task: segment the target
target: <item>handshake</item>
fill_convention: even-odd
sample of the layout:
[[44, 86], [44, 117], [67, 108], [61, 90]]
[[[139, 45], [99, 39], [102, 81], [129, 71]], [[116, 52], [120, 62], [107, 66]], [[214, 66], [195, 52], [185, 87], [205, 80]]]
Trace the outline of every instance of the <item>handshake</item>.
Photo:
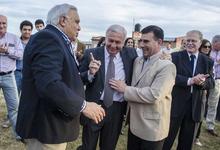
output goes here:
[[93, 102], [86, 102], [86, 106], [84, 110], [82, 112], [84, 115], [90, 119], [91, 119], [97, 124], [102, 121], [105, 115], [105, 110], [100, 106], [102, 105], [99, 105]]

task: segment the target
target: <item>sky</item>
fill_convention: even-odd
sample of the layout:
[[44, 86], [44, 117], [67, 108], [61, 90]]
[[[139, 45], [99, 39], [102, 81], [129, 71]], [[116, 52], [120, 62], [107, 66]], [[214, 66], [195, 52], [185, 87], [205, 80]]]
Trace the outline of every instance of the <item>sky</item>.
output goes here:
[[[207, 39], [211, 40], [213, 36], [220, 33], [220, 0], [0, 0], [0, 14], [4, 15], [8, 17], [8, 32], [12, 32], [20, 36], [19, 25], [23, 20], [30, 20], [33, 24], [35, 20], [39, 18], [46, 20], [47, 12], [54, 6], [58, 4], [65, 3], [71, 4], [77, 7], [80, 18], [80, 22], [81, 30], [78, 38], [83, 41], [89, 41], [94, 36], [104, 36], [107, 28], [113, 24], [119, 24], [125, 27], [128, 33], [128, 36], [131, 36], [134, 29], [134, 24], [140, 23], [143, 28], [149, 25], [156, 25], [161, 27], [164, 31], [166, 37], [175, 37], [184, 36], [187, 31], [195, 29], [200, 30]], [[32, 32], [35, 33], [36, 29]]]

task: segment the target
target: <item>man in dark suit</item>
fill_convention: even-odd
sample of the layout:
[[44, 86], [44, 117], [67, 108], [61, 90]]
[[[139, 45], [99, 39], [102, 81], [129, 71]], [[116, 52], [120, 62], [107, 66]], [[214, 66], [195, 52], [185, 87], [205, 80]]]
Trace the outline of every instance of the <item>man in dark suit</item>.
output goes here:
[[[78, 136], [79, 132], [79, 117], [81, 112], [87, 117], [88, 117], [96, 123], [102, 120], [105, 114], [104, 110], [97, 104], [85, 101], [84, 95], [84, 89], [74, 54], [71, 53], [71, 41], [76, 40], [76, 35], [80, 29], [79, 22], [80, 22], [76, 7], [68, 4], [63, 4], [53, 7], [49, 12], [47, 18], [47, 27], [33, 36], [29, 41], [26, 47], [24, 54], [23, 79], [22, 86], [22, 91], [18, 113], [17, 126], [17, 132], [27, 143], [27, 149], [44, 149], [65, 150], [67, 142], [75, 140]], [[95, 62], [91, 62], [92, 65]]]
[[204, 114], [202, 98], [204, 90], [207, 90], [214, 87], [214, 81], [212, 77], [212, 66], [207, 56], [199, 53], [198, 50], [201, 44], [202, 38], [202, 32], [195, 30], [193, 30], [186, 33], [186, 50], [178, 52], [172, 53], [172, 61], [176, 66], [177, 70], [177, 74], [175, 84], [172, 93], [172, 97], [171, 118], [169, 134], [167, 138], [164, 143], [163, 150], [170, 150], [172, 146], [176, 136], [179, 130], [177, 150], [191, 150], [193, 144], [194, 138], [198, 125], [201, 120], [203, 114]]
[[[126, 107], [126, 103], [124, 101], [123, 94], [115, 91], [111, 89], [108, 82], [110, 78], [108, 73], [112, 72], [113, 78], [120, 80], [124, 80], [130, 86], [133, 65], [133, 61], [137, 56], [135, 49], [131, 48], [123, 48], [124, 43], [126, 36], [126, 31], [123, 26], [117, 25], [111, 25], [106, 32], [105, 47], [99, 47], [94, 49], [86, 50], [80, 66], [81, 76], [83, 80], [86, 85], [86, 98], [96, 103], [101, 105], [105, 109], [106, 115], [104, 119], [99, 124], [95, 124], [90, 120], [86, 118], [82, 115], [81, 119], [83, 127], [82, 142], [82, 150], [95, 150], [100, 135], [99, 144], [101, 150], [115, 150], [122, 126], [123, 118], [125, 111]], [[101, 61], [101, 65], [100, 69], [96, 72], [88, 72], [89, 68], [89, 63], [91, 58], [89, 53], [92, 53], [92, 59]], [[111, 95], [112, 97], [110, 98], [106, 95]]]

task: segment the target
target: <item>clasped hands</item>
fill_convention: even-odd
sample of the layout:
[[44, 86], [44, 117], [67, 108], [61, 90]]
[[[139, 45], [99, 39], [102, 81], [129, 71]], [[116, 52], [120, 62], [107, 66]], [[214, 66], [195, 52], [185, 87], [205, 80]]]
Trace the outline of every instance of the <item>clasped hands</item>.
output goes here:
[[3, 44], [1, 44], [0, 47], [0, 53], [7, 53], [8, 51], [9, 44], [7, 43]]
[[197, 74], [196, 76], [192, 77], [190, 81], [190, 85], [194, 84], [199, 85], [203, 85], [207, 77], [209, 77], [209, 74]]

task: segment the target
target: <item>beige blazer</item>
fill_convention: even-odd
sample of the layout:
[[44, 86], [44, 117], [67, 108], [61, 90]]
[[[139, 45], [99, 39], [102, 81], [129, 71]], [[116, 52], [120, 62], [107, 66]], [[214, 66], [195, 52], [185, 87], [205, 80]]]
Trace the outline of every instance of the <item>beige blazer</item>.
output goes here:
[[167, 137], [168, 135], [170, 119], [171, 101], [171, 93], [173, 86], [175, 82], [176, 72], [176, 67], [171, 61], [167, 60], [162, 60], [158, 57], [162, 54], [159, 52], [149, 58], [143, 69], [142, 70], [142, 66], [144, 61], [143, 57], [139, 57], [135, 59], [132, 81], [132, 85], [127, 87], [126, 87], [124, 95], [126, 101], [128, 101], [128, 106], [130, 110], [130, 129], [133, 134], [142, 139], [149, 141], [158, 141], [163, 139]]

